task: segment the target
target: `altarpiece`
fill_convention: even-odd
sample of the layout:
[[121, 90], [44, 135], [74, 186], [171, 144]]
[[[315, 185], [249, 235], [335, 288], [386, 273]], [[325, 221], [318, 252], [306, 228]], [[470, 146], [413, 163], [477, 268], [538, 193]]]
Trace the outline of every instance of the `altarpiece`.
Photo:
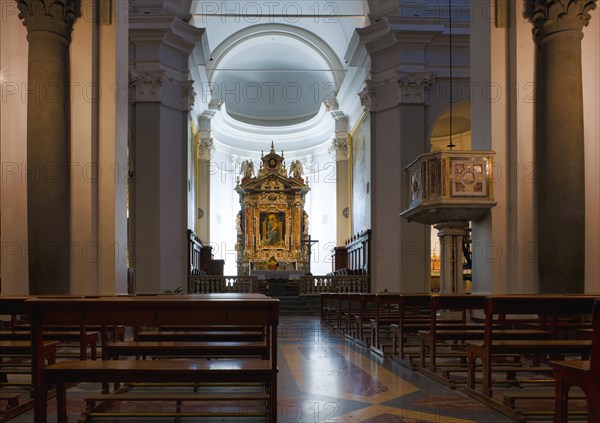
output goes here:
[[253, 161], [247, 160], [242, 164], [241, 173], [236, 189], [240, 197], [241, 209], [237, 216], [237, 255], [238, 275], [249, 275], [255, 270], [309, 271], [310, 241], [308, 226], [308, 216], [304, 209], [306, 194], [309, 190], [308, 182], [304, 180], [301, 162], [295, 159], [290, 165], [289, 174], [285, 165], [283, 152], [277, 155], [273, 144], [268, 155], [261, 154], [260, 169], [255, 177]]

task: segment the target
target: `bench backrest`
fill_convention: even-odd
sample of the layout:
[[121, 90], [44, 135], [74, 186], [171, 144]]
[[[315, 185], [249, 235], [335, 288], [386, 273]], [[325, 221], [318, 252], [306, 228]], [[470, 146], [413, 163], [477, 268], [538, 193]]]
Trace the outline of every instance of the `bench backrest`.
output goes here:
[[159, 296], [155, 297], [125, 297], [75, 298], [50, 299], [36, 298], [25, 301], [31, 325], [33, 349], [32, 359], [33, 371], [38, 372], [43, 368], [42, 347], [42, 325], [96, 325], [109, 326], [118, 325], [139, 326], [148, 325], [152, 326], [173, 325], [221, 325], [260, 326], [265, 328], [266, 340], [270, 347], [270, 357], [273, 369], [277, 368], [277, 328], [279, 320], [279, 300], [266, 298], [260, 299], [215, 298], [179, 296]]
[[25, 301], [32, 297], [24, 296], [7, 296], [1, 297], [0, 295], [0, 315], [5, 315], [11, 317], [11, 325], [13, 328], [16, 323], [16, 316], [26, 314]]
[[[485, 312], [486, 316], [485, 331], [485, 342], [489, 342], [493, 325], [498, 321], [497, 316], [509, 315], [514, 314], [542, 316], [553, 319], [564, 316], [578, 316], [589, 315], [592, 311], [594, 301], [596, 297], [588, 295], [545, 295], [541, 294], [537, 295], [495, 295], [486, 297], [486, 305]], [[557, 331], [553, 330], [553, 336], [557, 336]]]
[[596, 299], [594, 303], [592, 317], [592, 349], [590, 357], [590, 371], [593, 379], [600, 382], [600, 299]]
[[469, 311], [478, 309], [483, 310], [485, 306], [486, 297], [483, 295], [455, 294], [436, 294], [431, 296], [430, 309], [430, 317], [432, 330], [435, 330], [435, 326], [437, 322], [439, 311], [445, 310], [454, 311], [460, 311], [462, 314], [462, 318], [463, 322], [466, 322], [466, 311]]

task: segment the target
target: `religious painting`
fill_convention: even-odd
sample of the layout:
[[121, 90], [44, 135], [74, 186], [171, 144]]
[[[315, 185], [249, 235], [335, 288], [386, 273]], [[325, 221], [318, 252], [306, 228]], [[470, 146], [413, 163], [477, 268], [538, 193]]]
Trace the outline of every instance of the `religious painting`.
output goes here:
[[285, 223], [286, 223], [286, 212], [260, 212], [259, 218], [260, 232], [260, 247], [282, 247], [285, 245], [286, 233]]

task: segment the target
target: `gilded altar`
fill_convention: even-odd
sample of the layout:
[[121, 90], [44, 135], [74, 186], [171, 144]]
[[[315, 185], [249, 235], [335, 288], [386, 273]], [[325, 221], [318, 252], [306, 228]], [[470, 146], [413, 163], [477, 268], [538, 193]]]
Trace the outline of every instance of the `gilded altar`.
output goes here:
[[237, 253], [238, 275], [247, 275], [258, 270], [292, 270], [309, 272], [310, 248], [308, 226], [308, 215], [304, 210], [305, 196], [309, 189], [308, 183], [304, 180], [300, 161], [292, 161], [288, 170], [285, 165], [283, 151], [280, 155], [276, 153], [273, 144], [268, 155], [262, 154], [259, 169], [255, 177], [253, 161], [248, 160], [242, 164], [240, 177], [236, 189], [240, 197], [241, 209], [237, 217], [237, 240], [236, 249]]

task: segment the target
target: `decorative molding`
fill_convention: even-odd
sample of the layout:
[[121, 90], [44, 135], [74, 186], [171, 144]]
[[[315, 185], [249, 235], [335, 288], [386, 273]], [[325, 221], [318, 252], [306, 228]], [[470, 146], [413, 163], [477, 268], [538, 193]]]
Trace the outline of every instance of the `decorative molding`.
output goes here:
[[215, 150], [214, 141], [213, 143], [213, 138], [202, 138], [202, 130], [201, 133], [198, 145], [198, 159], [202, 160], [206, 160], [210, 161]]
[[334, 98], [335, 99], [326, 100], [324, 101], [325, 109], [328, 112], [334, 112], [339, 110], [339, 104], [338, 100]]
[[398, 85], [400, 89], [400, 102], [406, 104], [423, 104], [427, 105], [427, 90], [432, 86], [434, 79], [432, 72], [422, 72], [420, 73], [400, 73], [398, 79]]
[[548, 36], [562, 32], [569, 31], [581, 31], [584, 27], [588, 25], [591, 18], [590, 12], [597, 7], [596, 0], [528, 0], [525, 15], [534, 24], [533, 33], [537, 43], [543, 43]]
[[376, 104], [375, 97], [375, 92], [371, 84], [371, 80], [364, 81], [366, 84], [362, 91], [358, 93], [360, 100], [361, 105], [367, 113], [374, 110]]
[[197, 94], [194, 89], [193, 84], [194, 86], [194, 80], [189, 80], [183, 82], [181, 86], [182, 106], [187, 106], [187, 110], [192, 110], [194, 106], [195, 102], [195, 98]]
[[349, 142], [348, 135], [346, 132], [346, 137], [334, 138], [331, 146], [329, 151], [333, 158], [337, 161], [349, 160]]
[[40, 31], [45, 31], [53, 33], [65, 38], [69, 44], [74, 22], [81, 16], [81, 4], [80, 0], [17, 0], [17, 6], [20, 12], [18, 16], [23, 22], [29, 33]]
[[132, 96], [133, 102], [139, 103], [142, 102], [161, 102], [162, 98], [162, 88], [166, 80], [164, 71], [158, 71], [136, 72], [132, 71], [130, 74], [130, 86], [132, 89]]

